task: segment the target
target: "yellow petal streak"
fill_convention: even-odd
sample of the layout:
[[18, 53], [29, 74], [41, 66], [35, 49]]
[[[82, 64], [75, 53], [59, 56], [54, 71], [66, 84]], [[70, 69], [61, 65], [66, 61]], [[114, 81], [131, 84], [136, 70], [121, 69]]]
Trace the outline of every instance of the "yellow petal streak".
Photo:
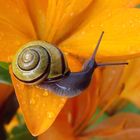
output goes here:
[[33, 38], [29, 38], [19, 31], [17, 30], [12, 26], [8, 23], [4, 22], [0, 20], [0, 61], [6, 61], [11, 62], [13, 57], [18, 49], [20, 48], [20, 46], [27, 42], [31, 40]]
[[6, 0], [6, 3], [5, 0], [0, 0], [0, 22], [1, 20], [6, 22], [10, 24], [11, 26], [15, 27], [19, 31], [25, 34], [26, 34], [26, 36], [30, 37], [34, 37], [35, 35], [34, 29], [30, 18], [27, 10], [25, 5], [22, 0]]
[[56, 42], [57, 39], [57, 41], [60, 39], [64, 38], [67, 34], [71, 32], [73, 28], [74, 28], [82, 21], [78, 18], [81, 17], [80, 13], [82, 13], [88, 6], [91, 2], [93, 0], [66, 0], [42, 0], [23, 0], [25, 1], [35, 28], [39, 38], [45, 40], [49, 42]]
[[60, 44], [61, 49], [73, 54], [76, 55], [83, 57], [90, 57], [97, 43], [99, 37], [102, 31], [105, 31], [105, 33], [100, 46], [97, 57], [101, 60], [102, 60], [111, 59], [109, 60], [116, 59], [118, 60], [123, 59], [127, 59], [129, 56], [134, 57], [140, 55], [140, 35], [139, 31], [140, 27], [140, 11], [139, 9], [129, 8], [112, 9], [105, 9], [101, 11], [96, 12], [96, 7], [91, 7], [89, 17], [88, 15], [86, 21], [82, 24], [72, 36]]
[[[60, 111], [63, 107], [66, 101], [66, 98], [59, 96], [55, 95], [55, 94], [48, 91], [49, 90], [42, 89], [36, 86], [30, 86], [26, 85], [15, 78], [13, 74], [11, 69], [11, 74], [13, 83], [16, 93], [21, 109], [24, 115], [24, 116], [27, 126], [32, 134], [35, 136], [40, 134], [42, 133], [49, 128], [57, 116]], [[73, 57], [67, 56], [69, 65], [71, 69], [72, 70], [76, 71], [80, 69], [81, 67], [81, 66], [78, 60], [74, 59]]]
[[140, 101], [139, 103], [140, 95], [140, 78], [139, 80], [140, 74], [140, 59], [134, 59], [136, 60], [132, 60], [129, 64], [128, 67], [125, 71], [125, 77], [126, 77], [124, 81], [124, 87], [125, 87], [121, 95], [122, 95], [122, 97], [129, 100], [135, 104], [139, 107], [140, 107]]

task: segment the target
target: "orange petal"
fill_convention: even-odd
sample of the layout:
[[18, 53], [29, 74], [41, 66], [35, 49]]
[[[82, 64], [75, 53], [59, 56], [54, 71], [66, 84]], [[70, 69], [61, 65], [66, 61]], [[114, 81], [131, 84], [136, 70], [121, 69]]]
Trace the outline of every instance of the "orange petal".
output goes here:
[[7, 0], [5, 4], [5, 0], [0, 0], [0, 40], [1, 44], [0, 49], [0, 61], [7, 61], [11, 62], [12, 60], [13, 55], [14, 55], [19, 47], [25, 43], [36, 38], [35, 32], [31, 21], [25, 5], [22, 1], [16, 0]]
[[75, 29], [75, 26], [78, 26], [79, 22], [81, 22], [78, 17], [80, 16], [80, 13], [84, 11], [88, 6], [92, 0], [82, 0], [84, 1], [78, 0], [73, 0], [69, 1], [61, 0], [29, 0], [23, 0], [25, 1], [29, 11], [36, 30], [40, 39], [46, 40], [49, 42], [56, 42], [56, 40], [64, 38], [64, 37], [67, 33], [71, 32], [74, 27]]
[[75, 136], [74, 136], [72, 128], [69, 123], [64, 113], [62, 112], [61, 111], [61, 115], [58, 116], [58, 117], [51, 127], [44, 133], [38, 137], [38, 140], [47, 140], [45, 139], [50, 140], [67, 140], [65, 139], [70, 140], [76, 140]]
[[94, 7], [94, 3], [93, 5], [89, 10], [89, 14], [86, 19], [83, 23], [72, 36], [60, 44], [60, 48], [68, 52], [78, 56], [83, 57], [89, 58], [91, 55], [97, 43], [99, 37], [102, 31], [106, 31], [103, 38], [99, 49], [97, 58], [99, 58], [104, 61], [107, 59], [111, 60], [114, 59], [120, 60], [123, 59], [127, 59], [131, 57], [135, 57], [140, 55], [140, 36], [139, 32], [140, 24], [140, 10], [135, 8], [120, 8], [116, 9], [116, 8], [112, 9], [107, 7], [99, 11]]
[[0, 44], [1, 42], [0, 49], [0, 61], [6, 61], [11, 62], [13, 57], [18, 49], [20, 48], [20, 46], [27, 42], [31, 40], [33, 38], [29, 38], [19, 31], [12, 26], [8, 23], [4, 21], [1, 21], [0, 19]]
[[[5, 4], [5, 0], [0, 0], [0, 21], [2, 21], [8, 24], [12, 27], [16, 29], [26, 35], [27, 37], [31, 38], [35, 36], [35, 34], [31, 19], [30, 18], [29, 14], [25, 5], [23, 1], [15, 0], [7, 0]], [[10, 31], [9, 32], [10, 34]]]
[[[71, 109], [73, 122], [72, 124], [74, 128], [75, 133], [78, 135], [82, 132], [83, 128], [86, 128], [84, 127], [88, 126], [89, 122], [96, 110], [99, 102], [99, 82], [100, 78], [99, 80], [97, 76], [98, 75], [98, 71], [96, 69], [96, 72], [94, 74], [89, 86], [86, 90], [81, 93], [81, 95], [80, 95], [74, 99], [73, 99], [69, 102], [72, 102], [73, 108]], [[84, 109], [84, 113], [83, 115], [83, 111]]]
[[[63, 107], [66, 101], [66, 98], [59, 96], [58, 96], [53, 93], [48, 92], [47, 90], [41, 89], [39, 87], [35, 86], [30, 86], [26, 85], [15, 78], [12, 73], [12, 69], [11, 71], [12, 81], [14, 86], [19, 103], [22, 111], [24, 115], [27, 126], [32, 134], [35, 136], [36, 136], [42, 133], [49, 128], [54, 121], [60, 111]], [[70, 56], [67, 56], [69, 65], [72, 70], [72, 71], [76, 71], [81, 68], [79, 61]]]
[[10, 95], [12, 94], [13, 88], [12, 86], [4, 84], [0, 84], [0, 108], [1, 106]]
[[104, 67], [101, 72], [102, 74], [100, 88], [100, 97], [101, 97], [100, 101], [100, 105], [104, 106], [110, 99], [113, 95], [114, 97], [115, 92], [117, 94], [119, 93], [121, 88], [122, 88], [122, 84], [121, 80], [124, 70], [125, 67], [123, 66], [113, 66], [111, 67]]
[[140, 74], [140, 69], [139, 67], [140, 63], [140, 59], [136, 59], [131, 61], [130, 61], [128, 66], [125, 71], [124, 87], [122, 94], [121, 92], [121, 97], [127, 99], [135, 104], [140, 107], [140, 91], [139, 93], [140, 89], [140, 78], [139, 80]]
[[[78, 136], [76, 137], [74, 131], [75, 124], [78, 125], [80, 124], [77, 124], [79, 118], [81, 120], [82, 116], [86, 116], [84, 115], [86, 114], [88, 118], [88, 116], [90, 112], [87, 113], [87, 111], [92, 111], [92, 108], [94, 108], [93, 111], [96, 107], [96, 95], [94, 90], [94, 92], [90, 91], [93, 90], [96, 86], [96, 82], [95, 78], [91, 83], [91, 84], [88, 89], [84, 91], [81, 95], [76, 97], [76, 98], [69, 99], [67, 103], [64, 108], [63, 108], [55, 121], [51, 127], [43, 134], [39, 136], [39, 140], [51, 140], [55, 139], [62, 140], [68, 139], [69, 140], [88, 140], [88, 137]], [[85, 114], [83, 114], [82, 110], [85, 110]], [[89, 104], [89, 99], [91, 99], [90, 102]], [[81, 121], [81, 126], [83, 122]], [[93, 101], [93, 104], [90, 103]], [[95, 87], [92, 86], [94, 86], [95, 84]]]
[[38, 39], [43, 39], [43, 35], [46, 31], [47, 26], [46, 26], [45, 22], [46, 22], [47, 19], [48, 21], [48, 17], [46, 17], [46, 9], [48, 5], [48, 2], [45, 0], [24, 0], [26, 6], [28, 10], [28, 12], [33, 23], [34, 28], [36, 32]]
[[12, 76], [11, 74], [13, 83], [16, 93], [20, 106], [24, 115], [27, 126], [32, 134], [35, 136], [36, 136], [42, 133], [47, 129], [49, 128], [52, 123], [55, 119], [57, 115], [61, 109], [64, 105], [66, 100], [66, 98], [61, 97], [57, 96], [53, 93], [51, 93], [46, 90], [46, 91], [37, 87], [38, 86], [29, 86], [25, 85], [21, 82], [16, 79], [13, 75]]
[[128, 113], [120, 113], [118, 114], [113, 116], [99, 124], [98, 126], [93, 129], [91, 133], [90, 133], [87, 135], [94, 136], [110, 136], [115, 135], [126, 130], [137, 129], [139, 129], [140, 125], [140, 115], [136, 114]]
[[140, 137], [140, 129], [129, 129], [131, 130], [126, 130], [111, 136], [99, 137], [95, 137], [95, 139], [98, 138], [96, 139], [107, 140], [138, 140]]
[[94, 9], [96, 7], [95, 11], [97, 15], [100, 10], [100, 12], [103, 11], [105, 9], [107, 9], [111, 11], [112, 10], [115, 8], [120, 8], [124, 7], [122, 8], [129, 7], [134, 7], [138, 4], [140, 4], [140, 0], [130, 0], [132, 1], [126, 0], [119, 0], [115, 1], [109, 0], [95, 0], [93, 3]]

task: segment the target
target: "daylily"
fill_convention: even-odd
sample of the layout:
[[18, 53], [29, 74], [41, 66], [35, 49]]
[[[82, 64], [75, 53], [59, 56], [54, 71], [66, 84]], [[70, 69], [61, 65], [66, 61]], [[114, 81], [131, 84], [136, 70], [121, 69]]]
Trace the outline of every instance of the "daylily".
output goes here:
[[[0, 0], [0, 40], [1, 44], [0, 55], [0, 61], [11, 62], [15, 54], [21, 45], [33, 40], [44, 40], [56, 45], [58, 47], [65, 53], [71, 70], [76, 71], [81, 69], [83, 61], [89, 58], [93, 51], [101, 32], [105, 30], [105, 35], [103, 39], [97, 56], [97, 60], [104, 61], [120, 60], [134, 58], [140, 56], [140, 36], [139, 32], [140, 24], [140, 10], [134, 7], [140, 3], [140, 0], [134, 0], [130, 1], [126, 0], [110, 1], [112, 0], [76, 0], [67, 1], [61, 0], [13, 0], [7, 0], [5, 4], [5, 0]], [[50, 127], [63, 107], [67, 99], [48, 92], [35, 86], [27, 86], [14, 77], [11, 69], [11, 74], [13, 83], [20, 106], [24, 115], [25, 120], [29, 129], [33, 135], [38, 135], [42, 133]], [[84, 95], [86, 100], [93, 96], [91, 103], [96, 103], [97, 97], [93, 97], [97, 94], [86, 96], [88, 90], [93, 88], [94, 85], [98, 88], [98, 84], [94, 84], [91, 83], [89, 89], [86, 90]], [[83, 104], [82, 100], [79, 105]], [[78, 126], [80, 124], [76, 122]]]

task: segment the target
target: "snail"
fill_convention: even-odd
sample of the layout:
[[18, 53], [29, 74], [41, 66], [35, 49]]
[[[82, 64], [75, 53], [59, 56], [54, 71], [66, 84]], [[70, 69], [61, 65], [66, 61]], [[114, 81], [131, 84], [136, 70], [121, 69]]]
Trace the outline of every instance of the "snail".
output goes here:
[[68, 64], [64, 55], [59, 48], [55, 47], [55, 46], [44, 41], [33, 41], [26, 44], [17, 52], [12, 63], [12, 68], [14, 76], [18, 79], [26, 84], [32, 85], [36, 85], [42, 88], [52, 91], [56, 94], [61, 96], [72, 97], [79, 95], [82, 91], [86, 89], [90, 83], [93, 73], [95, 69], [96, 68], [100, 66], [113, 65], [122, 65], [129, 64], [124, 62], [112, 63], [96, 63], [95, 58], [98, 49], [103, 36], [104, 32], [102, 32], [96, 47], [91, 57], [83, 66], [82, 70], [79, 72], [71, 72], [68, 66]]

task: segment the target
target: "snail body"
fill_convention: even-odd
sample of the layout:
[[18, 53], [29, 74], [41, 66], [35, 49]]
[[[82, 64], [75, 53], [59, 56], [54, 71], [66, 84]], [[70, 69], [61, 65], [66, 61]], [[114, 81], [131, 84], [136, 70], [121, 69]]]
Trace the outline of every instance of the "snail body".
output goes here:
[[81, 71], [77, 72], [72, 72], [70, 71], [65, 57], [63, 53], [56, 47], [44, 41], [33, 41], [26, 44], [17, 52], [12, 63], [12, 69], [15, 76], [15, 77], [26, 84], [31, 84], [31, 85], [35, 84], [41, 88], [49, 90], [58, 95], [63, 96], [69, 97], [73, 97], [78, 95], [89, 86], [93, 73], [96, 67], [110, 65], [120, 65], [129, 64], [127, 63], [106, 63], [102, 64], [96, 63], [95, 58], [99, 45], [103, 36], [104, 32], [102, 32], [96, 47], [90, 59], [83, 65], [83, 69]]

